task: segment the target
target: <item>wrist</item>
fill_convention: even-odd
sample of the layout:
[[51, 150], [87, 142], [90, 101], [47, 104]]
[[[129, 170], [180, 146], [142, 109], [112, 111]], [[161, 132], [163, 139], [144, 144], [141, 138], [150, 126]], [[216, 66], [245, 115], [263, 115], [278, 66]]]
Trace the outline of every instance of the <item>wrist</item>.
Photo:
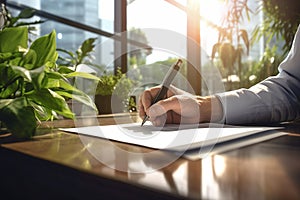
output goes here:
[[218, 97], [214, 96], [210, 96], [211, 102], [211, 122], [220, 122], [223, 118], [223, 107], [221, 102]]
[[203, 97], [199, 96], [198, 98], [197, 96], [199, 107], [200, 113], [200, 117], [199, 122], [218, 122], [222, 120], [223, 116], [223, 110], [222, 105], [219, 99], [215, 96], [211, 96]]

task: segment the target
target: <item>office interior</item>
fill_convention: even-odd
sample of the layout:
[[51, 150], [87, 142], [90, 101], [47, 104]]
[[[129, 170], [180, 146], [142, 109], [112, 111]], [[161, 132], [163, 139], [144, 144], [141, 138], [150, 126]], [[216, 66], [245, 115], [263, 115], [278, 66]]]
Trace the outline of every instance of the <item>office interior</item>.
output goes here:
[[[109, 199], [291, 199], [300, 199], [300, 193], [300, 153], [300, 124], [296, 121], [272, 125], [272, 131], [266, 131], [225, 142], [216, 141], [210, 145], [178, 152], [161, 149], [157, 149], [110, 139], [60, 130], [60, 128], [76, 128], [88, 126], [100, 126], [130, 124], [143, 122], [138, 113], [140, 96], [144, 90], [160, 85], [169, 68], [179, 58], [185, 62], [172, 84], [193, 94], [205, 96], [241, 88], [247, 88], [265, 79], [278, 73], [278, 66], [287, 54], [284, 40], [275, 36], [270, 37], [272, 30], [263, 36], [254, 36], [260, 25], [270, 19], [263, 7], [263, 3], [272, 3], [282, 5], [275, 0], [252, 1], [248, 0], [60, 0], [0, 0], [15, 17], [23, 9], [33, 9], [35, 14], [24, 22], [40, 20], [44, 22], [34, 24], [35, 30], [30, 37], [34, 40], [55, 30], [57, 48], [76, 52], [84, 40], [95, 38], [93, 49], [80, 71], [98, 77], [108, 74], [116, 75], [120, 73], [134, 81], [126, 94], [126, 102], [120, 111], [114, 100], [103, 105], [112, 108], [111, 113], [102, 113], [87, 107], [80, 107], [79, 114], [71, 107], [76, 116], [73, 120], [60, 116], [56, 119], [39, 122], [35, 136], [28, 138], [20, 138], [1, 130], [0, 143], [0, 194], [6, 199]], [[220, 52], [214, 51], [214, 46], [223, 42], [231, 42], [233, 48], [241, 48], [241, 61], [234, 63], [232, 68], [224, 65]], [[92, 100], [96, 100], [96, 86], [95, 81], [80, 80], [76, 83]], [[232, 27], [232, 41], [223, 39], [225, 28]], [[289, 0], [290, 7], [299, 8], [299, 2]], [[242, 14], [236, 19], [230, 18], [234, 8], [237, 14]], [[126, 89], [115, 90], [115, 96]], [[230, 59], [229, 53], [224, 59]], [[120, 82], [119, 87], [126, 83]]]

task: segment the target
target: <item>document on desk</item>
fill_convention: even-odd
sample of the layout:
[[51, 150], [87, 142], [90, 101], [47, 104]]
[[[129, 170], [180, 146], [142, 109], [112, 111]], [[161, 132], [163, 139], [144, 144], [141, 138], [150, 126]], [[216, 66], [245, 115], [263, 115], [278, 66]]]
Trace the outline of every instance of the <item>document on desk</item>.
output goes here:
[[[129, 124], [123, 124], [100, 126], [93, 126], [73, 128], [62, 128], [59, 130], [70, 132], [92, 136], [137, 145], [157, 149], [161, 149], [173, 151], [179, 151], [181, 152], [206, 146], [210, 146], [218, 144], [223, 144], [230, 141], [233, 141], [251, 136], [253, 141], [253, 139], [257, 133], [257, 137], [262, 133], [268, 132], [268, 136], [267, 139], [283, 135], [283, 132], [277, 131], [278, 127], [267, 127], [245, 126], [241, 127], [235, 126], [228, 126], [216, 124], [178, 125], [168, 125], [164, 127], [155, 127], [148, 123], [141, 127], [140, 123], [133, 123]], [[261, 141], [258, 137], [255, 141], [257, 142]]]

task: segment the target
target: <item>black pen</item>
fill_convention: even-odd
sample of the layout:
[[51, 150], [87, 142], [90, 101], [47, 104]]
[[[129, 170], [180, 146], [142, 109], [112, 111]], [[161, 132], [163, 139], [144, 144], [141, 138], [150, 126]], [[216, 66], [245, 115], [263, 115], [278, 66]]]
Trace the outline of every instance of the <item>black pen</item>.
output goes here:
[[[160, 89], [156, 96], [151, 103], [151, 105], [152, 105], [161, 100], [164, 99], [167, 93], [168, 89], [169, 88], [171, 83], [179, 70], [181, 63], [182, 65], [182, 60], [180, 59], [178, 59], [176, 63], [170, 68], [163, 81]], [[146, 114], [142, 122], [141, 126], [150, 118]]]

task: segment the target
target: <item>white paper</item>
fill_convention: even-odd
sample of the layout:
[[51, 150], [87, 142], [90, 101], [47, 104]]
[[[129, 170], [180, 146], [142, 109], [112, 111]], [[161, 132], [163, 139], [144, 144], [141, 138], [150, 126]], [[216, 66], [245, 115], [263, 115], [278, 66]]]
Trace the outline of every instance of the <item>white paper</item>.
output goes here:
[[220, 125], [213, 125], [209, 124], [201, 125], [186, 125], [184, 126], [172, 125], [164, 127], [155, 127], [149, 124], [145, 124], [142, 128], [139, 123], [133, 123], [129, 124], [124, 124], [101, 126], [95, 126], [72, 128], [61, 128], [60, 130], [71, 132], [113, 140], [121, 142], [143, 146], [151, 148], [178, 151], [184, 151], [205, 146], [211, 146], [216, 144], [241, 138], [258, 133], [271, 130], [278, 129], [278, 127], [251, 127], [247, 126], [243, 127], [236, 127], [232, 126], [228, 127], [223, 127]]

